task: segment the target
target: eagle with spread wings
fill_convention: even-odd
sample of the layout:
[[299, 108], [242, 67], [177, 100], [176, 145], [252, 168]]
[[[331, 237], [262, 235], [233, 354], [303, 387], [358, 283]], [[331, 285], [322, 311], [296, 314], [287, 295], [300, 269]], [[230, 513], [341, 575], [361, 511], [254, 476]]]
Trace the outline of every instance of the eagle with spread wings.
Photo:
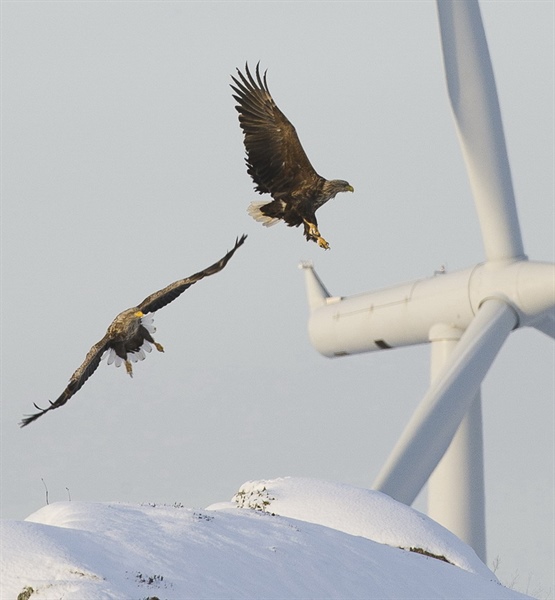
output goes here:
[[193, 284], [206, 277], [217, 273], [223, 269], [236, 251], [244, 242], [247, 235], [237, 239], [234, 247], [221, 259], [207, 268], [189, 277], [179, 280], [148, 296], [137, 306], [126, 310], [117, 315], [109, 327], [104, 337], [90, 349], [82, 365], [73, 373], [67, 386], [58, 399], [43, 409], [36, 405], [38, 412], [23, 418], [20, 424], [21, 428], [31, 423], [47, 412], [64, 405], [85, 383], [98, 367], [102, 358], [106, 355], [108, 364], [115, 363], [116, 368], [124, 364], [129, 375], [133, 374], [131, 363], [145, 358], [145, 352], [151, 352], [153, 346], [160, 352], [164, 351], [162, 345], [155, 341], [152, 335], [156, 330], [153, 325], [152, 313], [162, 308], [174, 300]]
[[306, 239], [316, 241], [321, 248], [328, 249], [330, 244], [319, 233], [315, 212], [339, 192], [354, 191], [353, 187], [345, 180], [326, 180], [314, 170], [300, 142], [295, 128], [274, 102], [266, 82], [266, 71], [262, 77], [257, 64], [255, 79], [246, 64], [244, 73], [237, 69], [238, 77], [232, 77], [233, 98], [238, 102], [239, 123], [244, 135], [244, 143], [246, 150], [247, 171], [256, 185], [255, 190], [262, 194], [269, 193], [273, 199], [271, 202], [261, 201], [251, 203], [247, 213], [267, 227], [283, 220], [289, 226], [297, 227], [303, 224]]

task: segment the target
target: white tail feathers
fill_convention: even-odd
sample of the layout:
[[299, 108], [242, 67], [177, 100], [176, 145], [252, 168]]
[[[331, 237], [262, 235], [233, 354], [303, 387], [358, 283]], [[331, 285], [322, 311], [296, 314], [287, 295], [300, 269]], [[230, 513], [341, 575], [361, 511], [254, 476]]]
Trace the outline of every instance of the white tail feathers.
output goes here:
[[[145, 351], [149, 353], [152, 351], [152, 347], [150, 343], [146, 340], [144, 340], [142, 345], [137, 351], [133, 352], [128, 352], [127, 355], [128, 360], [133, 363], [144, 360], [146, 357]], [[117, 355], [114, 348], [110, 348], [108, 352], [102, 358], [107, 357], [107, 365], [115, 364], [115, 366], [119, 368], [124, 362], [124, 359]]]
[[267, 227], [274, 225], [279, 222], [280, 219], [263, 214], [260, 208], [268, 202], [260, 201], [253, 201], [247, 209], [248, 214], [254, 219], [262, 224]]
[[117, 355], [114, 349], [115, 348], [110, 348], [107, 355], [107, 364], [110, 365], [114, 362], [116, 367], [120, 367], [123, 362], [123, 359]]

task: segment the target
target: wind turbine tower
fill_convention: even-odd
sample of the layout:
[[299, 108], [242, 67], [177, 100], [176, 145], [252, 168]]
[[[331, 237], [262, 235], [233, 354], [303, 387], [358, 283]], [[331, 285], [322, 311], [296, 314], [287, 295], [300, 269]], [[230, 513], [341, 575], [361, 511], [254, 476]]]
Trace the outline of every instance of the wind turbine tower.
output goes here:
[[530, 261], [524, 253], [494, 77], [478, 1], [437, 0], [438, 15], [448, 92], [481, 229], [485, 252], [485, 261], [460, 271], [441, 274], [373, 292], [347, 297], [338, 297], [330, 295], [310, 264], [303, 264], [310, 312], [308, 326], [311, 343], [323, 356], [334, 357], [424, 343], [431, 344], [431, 384], [372, 486], [409, 506], [428, 480], [428, 514], [473, 547], [482, 560], [486, 558], [484, 476], [480, 385], [504, 342], [514, 328], [531, 326], [555, 339], [555, 264]]

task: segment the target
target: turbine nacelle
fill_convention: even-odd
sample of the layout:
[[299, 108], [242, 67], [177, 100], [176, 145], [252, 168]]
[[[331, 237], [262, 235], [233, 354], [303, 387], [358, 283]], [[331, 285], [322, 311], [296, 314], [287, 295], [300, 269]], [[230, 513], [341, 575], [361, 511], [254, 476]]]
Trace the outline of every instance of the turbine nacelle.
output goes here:
[[305, 271], [307, 291], [311, 310], [308, 327], [311, 344], [323, 355], [333, 357], [424, 343], [437, 338], [437, 324], [446, 324], [451, 329], [466, 330], [485, 299], [495, 298], [509, 305], [517, 315], [517, 327], [535, 325], [555, 303], [555, 264], [519, 260], [511, 262], [479, 264], [475, 267], [451, 273], [441, 273], [426, 279], [421, 279], [376, 291], [343, 298], [330, 295], [310, 265], [302, 265]]

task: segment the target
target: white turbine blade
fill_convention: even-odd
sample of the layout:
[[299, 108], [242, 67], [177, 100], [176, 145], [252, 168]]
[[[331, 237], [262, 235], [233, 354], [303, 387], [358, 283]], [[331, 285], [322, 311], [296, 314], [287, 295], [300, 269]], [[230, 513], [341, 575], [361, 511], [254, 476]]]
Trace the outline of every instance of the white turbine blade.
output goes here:
[[484, 302], [466, 330], [441, 371], [436, 378], [409, 422], [383, 469], [374, 483], [373, 487], [408, 505], [412, 503], [444, 454], [477, 393], [481, 383], [496, 355], [510, 332], [517, 324], [517, 316], [511, 307], [500, 300], [492, 298]]
[[534, 327], [545, 334], [555, 339], [555, 309], [550, 310], [552, 311], [546, 313], [541, 319], [533, 323], [533, 327]]
[[448, 89], [459, 138], [478, 214], [487, 261], [501, 260], [519, 257], [524, 257], [524, 253], [502, 123], [494, 76], [479, 7], [477, 0], [437, 0], [442, 43]]

